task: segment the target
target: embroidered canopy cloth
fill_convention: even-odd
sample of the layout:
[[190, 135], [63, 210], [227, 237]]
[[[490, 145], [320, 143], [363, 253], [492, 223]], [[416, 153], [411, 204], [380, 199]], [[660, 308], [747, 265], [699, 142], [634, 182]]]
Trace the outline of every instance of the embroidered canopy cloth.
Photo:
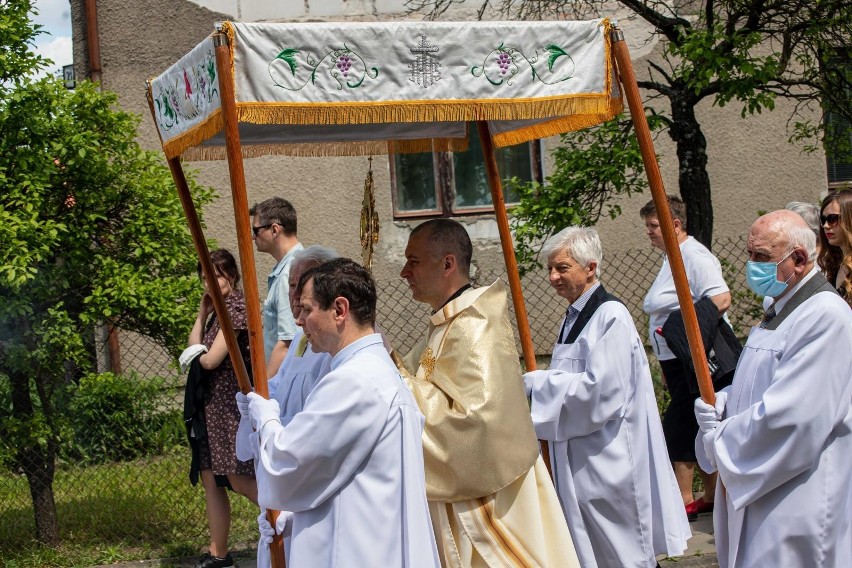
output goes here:
[[[218, 27], [227, 35], [243, 154], [348, 155], [466, 148], [467, 122], [487, 120], [497, 148], [598, 124], [622, 112], [622, 101], [610, 53], [609, 20], [590, 21], [520, 22], [221, 23]], [[222, 110], [213, 35], [149, 83], [159, 133], [167, 158], [218, 159], [225, 158]]]

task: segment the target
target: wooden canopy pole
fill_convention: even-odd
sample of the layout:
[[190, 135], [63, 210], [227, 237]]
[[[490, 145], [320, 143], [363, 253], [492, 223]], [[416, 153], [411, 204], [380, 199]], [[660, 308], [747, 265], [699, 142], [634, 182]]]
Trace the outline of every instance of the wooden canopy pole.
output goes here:
[[[217, 283], [217, 276], [211, 260], [209, 250], [179, 158], [175, 157], [168, 160], [168, 164], [181, 202], [193, 242], [195, 246], [205, 280], [209, 283]], [[208, 289], [229, 353], [240, 389], [245, 394], [251, 391], [251, 383], [225, 303], [224, 298], [218, 285], [210, 285]], [[149, 108], [156, 124], [156, 116], [151, 95], [150, 85], [148, 85], [147, 94]]]
[[[223, 116], [227, 158], [240, 260], [243, 275], [251, 355], [255, 392], [265, 398], [269, 397], [267, 375], [263, 339], [263, 325], [261, 315], [252, 237], [252, 228], [246, 192], [246, 187], [238, 124], [233, 73], [230, 64], [230, 53], [226, 34], [220, 32], [213, 36], [217, 71], [219, 78], [219, 90]], [[275, 534], [270, 545], [271, 563], [274, 568], [286, 567], [282, 535]], [[274, 528], [279, 511], [268, 510], [267, 518]]]
[[[500, 237], [501, 245], [512, 297], [525, 366], [527, 371], [533, 371], [537, 368], [535, 355], [526, 308], [524, 302], [522, 289], [505, 202], [491, 135], [486, 121], [478, 121], [477, 125], [485, 162], [486, 174], [490, 189]], [[549, 453], [549, 444], [545, 441], [540, 441], [541, 454], [552, 480], [553, 479]]]
[[268, 397], [268, 387], [263, 338], [263, 325], [261, 315], [249, 211], [236, 108], [233, 74], [230, 66], [227, 36], [223, 33], [214, 35], [214, 43], [224, 126], [227, 157], [239, 254], [243, 280], [248, 322], [251, 357], [255, 391], [264, 397]]
[[207, 292], [212, 298], [215, 311], [228, 348], [229, 356], [233, 365], [240, 389], [245, 394], [251, 391], [251, 383], [225, 303], [224, 297], [216, 283], [217, 277], [194, 204], [178, 157], [167, 160], [169, 165], [200, 261], [203, 273], [208, 284]]
[[715, 402], [715, 394], [704, 349], [693, 301], [673, 223], [654, 148], [627, 45], [621, 30], [614, 27], [611, 32], [612, 48], [619, 72], [621, 85], [629, 106], [632, 120], [638, 141], [663, 237], [685, 326], [686, 333], [702, 399], [712, 406]]

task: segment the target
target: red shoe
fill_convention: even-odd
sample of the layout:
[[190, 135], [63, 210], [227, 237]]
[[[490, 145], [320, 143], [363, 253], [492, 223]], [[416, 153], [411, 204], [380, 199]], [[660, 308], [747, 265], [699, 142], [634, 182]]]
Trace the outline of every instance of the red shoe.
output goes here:
[[690, 522], [696, 520], [699, 514], [712, 512], [714, 508], [714, 502], [706, 502], [702, 497], [693, 501], [685, 506], [687, 517]]

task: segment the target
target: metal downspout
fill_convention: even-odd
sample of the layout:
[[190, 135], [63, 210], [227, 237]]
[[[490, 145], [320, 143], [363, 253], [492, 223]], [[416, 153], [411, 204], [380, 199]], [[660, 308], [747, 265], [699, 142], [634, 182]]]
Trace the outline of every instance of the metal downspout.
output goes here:
[[96, 0], [85, 0], [86, 24], [86, 32], [88, 51], [89, 69], [88, 76], [93, 83], [101, 83], [101, 65], [99, 39], [97, 11]]

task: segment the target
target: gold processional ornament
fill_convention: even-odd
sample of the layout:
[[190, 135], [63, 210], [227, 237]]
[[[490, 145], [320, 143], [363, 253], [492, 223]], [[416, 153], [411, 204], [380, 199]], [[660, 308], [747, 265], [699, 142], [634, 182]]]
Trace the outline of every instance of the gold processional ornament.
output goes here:
[[368, 157], [368, 170], [364, 185], [364, 195], [362, 205], [360, 228], [360, 238], [362, 250], [362, 264], [367, 270], [371, 271], [374, 248], [379, 239], [379, 220], [375, 205], [373, 186], [372, 157]]
[[[376, 210], [373, 186], [372, 157], [368, 157], [368, 170], [364, 185], [364, 193], [360, 223], [360, 239], [362, 250], [362, 264], [371, 273], [374, 247], [378, 241], [380, 227], [378, 215]], [[400, 356], [394, 348], [390, 354], [395, 364], [403, 376], [410, 377]]]

